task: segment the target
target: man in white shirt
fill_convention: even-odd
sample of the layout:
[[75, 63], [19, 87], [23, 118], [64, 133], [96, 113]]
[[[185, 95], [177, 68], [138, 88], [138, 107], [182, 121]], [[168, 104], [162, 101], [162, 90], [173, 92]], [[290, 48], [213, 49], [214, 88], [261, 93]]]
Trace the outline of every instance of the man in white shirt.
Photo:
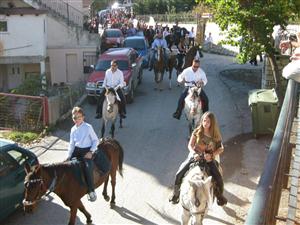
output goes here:
[[161, 31], [158, 31], [158, 32], [155, 39], [152, 44], [151, 49], [152, 50], [151, 53], [149, 69], [150, 72], [153, 68], [153, 66], [155, 58], [155, 51], [156, 51], [158, 47], [162, 47], [163, 49], [164, 65], [167, 72], [168, 70], [168, 59], [166, 51], [167, 47], [168, 48], [166, 40], [163, 37], [163, 35]]
[[116, 91], [121, 101], [120, 102], [120, 115], [122, 118], [126, 118], [126, 102], [125, 97], [122, 91], [122, 89], [125, 85], [124, 76], [122, 71], [117, 68], [118, 67], [117, 62], [116, 60], [112, 60], [111, 63], [111, 68], [106, 70], [105, 76], [102, 87], [104, 87], [104, 89], [100, 95], [98, 99], [97, 105], [96, 116], [95, 118], [98, 119], [102, 117], [102, 107], [104, 100], [106, 88], [114, 88]]
[[[186, 68], [178, 77], [177, 80], [180, 83], [184, 83], [185, 87], [185, 88], [180, 96], [178, 103], [178, 105], [175, 113], [173, 113], [173, 117], [179, 120], [181, 116], [182, 111], [184, 107], [184, 100], [188, 93], [189, 88], [200, 82], [204, 87], [207, 83], [207, 78], [205, 73], [200, 67], [200, 62], [198, 59], [194, 59], [191, 67]], [[202, 90], [200, 94], [200, 98], [202, 99], [204, 105], [203, 108], [203, 113], [207, 111], [208, 111], [208, 98], [203, 89]]]
[[88, 200], [93, 201], [97, 200], [97, 196], [94, 190], [93, 176], [93, 172], [92, 153], [97, 150], [98, 142], [98, 138], [92, 126], [84, 121], [84, 115], [83, 110], [79, 107], [74, 107], [72, 111], [72, 118], [75, 125], [71, 129], [67, 160], [69, 160], [74, 157], [83, 162], [84, 165], [83, 170], [86, 181], [88, 188]]

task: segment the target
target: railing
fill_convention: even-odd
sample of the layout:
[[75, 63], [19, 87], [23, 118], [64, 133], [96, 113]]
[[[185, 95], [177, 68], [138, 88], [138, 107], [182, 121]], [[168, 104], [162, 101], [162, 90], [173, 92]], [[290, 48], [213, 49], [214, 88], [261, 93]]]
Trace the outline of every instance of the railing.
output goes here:
[[67, 3], [60, 0], [59, 1], [55, 1], [51, 0], [52, 1], [46, 0], [33, 0], [36, 2], [43, 8], [45, 8], [51, 10], [53, 13], [66, 19], [68, 24], [72, 24], [78, 26], [82, 28], [83, 26], [83, 17], [84, 17], [83, 13], [78, 10]]
[[273, 138], [270, 147], [265, 166], [255, 193], [252, 204], [245, 223], [247, 225], [265, 225], [276, 224], [276, 216], [278, 212], [282, 188], [287, 185], [287, 178], [286, 176], [289, 172], [291, 153], [291, 148], [289, 143], [292, 124], [295, 116], [297, 97], [298, 84], [294, 80], [289, 80], [284, 100]]

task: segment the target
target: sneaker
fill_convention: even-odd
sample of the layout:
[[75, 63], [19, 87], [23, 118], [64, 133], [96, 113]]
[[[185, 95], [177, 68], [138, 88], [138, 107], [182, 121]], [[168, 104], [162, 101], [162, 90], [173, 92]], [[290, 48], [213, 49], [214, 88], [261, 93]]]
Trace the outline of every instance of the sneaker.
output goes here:
[[173, 113], [173, 117], [176, 119], [180, 120], [180, 114], [178, 112], [174, 112], [176, 113]]
[[97, 197], [96, 193], [93, 191], [89, 193], [88, 194], [88, 200], [92, 202], [96, 201]]
[[95, 117], [95, 119], [99, 119], [103, 117], [102, 116], [101, 114], [97, 114]]
[[148, 71], [152, 71], [153, 68], [151, 66]]

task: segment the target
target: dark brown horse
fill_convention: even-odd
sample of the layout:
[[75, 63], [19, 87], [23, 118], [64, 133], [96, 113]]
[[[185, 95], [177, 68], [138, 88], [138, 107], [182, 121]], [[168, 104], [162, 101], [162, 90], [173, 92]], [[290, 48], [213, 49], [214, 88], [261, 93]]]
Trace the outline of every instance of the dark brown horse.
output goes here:
[[[81, 199], [87, 192], [87, 187], [79, 181], [74, 172], [74, 163], [68, 162], [59, 163], [50, 165], [38, 165], [31, 168], [27, 163], [25, 166], [26, 174], [24, 185], [25, 183], [25, 197], [23, 201], [25, 212], [32, 212], [36, 205], [36, 202], [48, 191], [53, 192], [61, 198], [64, 204], [70, 207], [70, 212], [69, 225], [74, 225], [78, 208], [86, 217], [88, 225], [92, 222], [90, 213], [85, 208], [81, 200]], [[115, 203], [116, 170], [117, 172], [117, 169], [122, 177], [123, 155], [123, 150], [118, 141], [110, 138], [106, 138], [99, 143], [97, 151], [104, 151], [111, 164], [111, 168], [109, 172], [105, 174], [99, 172], [94, 165], [94, 188], [98, 187], [104, 182], [104, 187], [102, 193], [106, 201], [109, 201], [109, 197], [107, 194], [107, 187], [109, 176], [111, 177], [112, 193], [110, 204], [112, 208]]]
[[168, 66], [169, 72], [169, 89], [173, 88], [172, 87], [172, 75], [173, 69], [174, 67], [176, 70], [176, 76], [177, 74], [176, 78], [178, 75], [178, 71], [176, 68], [177, 68], [177, 55], [173, 53], [172, 52], [169, 56]]
[[192, 47], [187, 51], [185, 58], [185, 62], [183, 68], [184, 69], [191, 66], [194, 58], [201, 57], [203, 57], [202, 50], [201, 52], [201, 47], [198, 45], [196, 45]]

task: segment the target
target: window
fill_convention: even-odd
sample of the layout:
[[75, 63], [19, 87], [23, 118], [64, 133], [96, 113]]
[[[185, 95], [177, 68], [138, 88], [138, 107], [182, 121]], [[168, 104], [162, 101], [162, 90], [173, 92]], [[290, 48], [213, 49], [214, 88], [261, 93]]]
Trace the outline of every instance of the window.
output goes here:
[[8, 31], [7, 28], [7, 21], [0, 21], [0, 32], [7, 32]]
[[9, 158], [2, 154], [0, 154], [0, 177], [5, 176], [11, 171], [15, 168], [15, 165]]
[[16, 160], [19, 164], [19, 165], [23, 165], [25, 162], [25, 161], [29, 159], [29, 157], [23, 154], [19, 151], [15, 149], [10, 149], [12, 150], [7, 151], [8, 154]]

